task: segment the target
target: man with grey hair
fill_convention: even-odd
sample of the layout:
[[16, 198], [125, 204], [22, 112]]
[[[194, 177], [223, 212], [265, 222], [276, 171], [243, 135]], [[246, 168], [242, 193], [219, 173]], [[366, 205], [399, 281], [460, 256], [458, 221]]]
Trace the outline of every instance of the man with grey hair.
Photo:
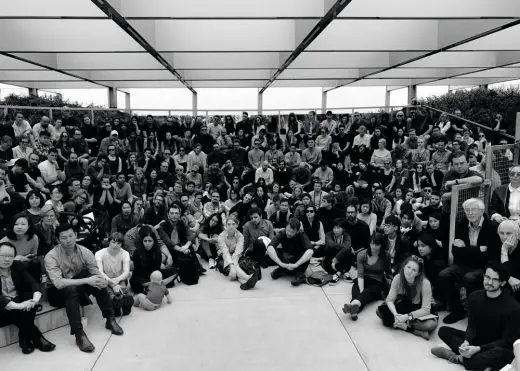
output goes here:
[[476, 198], [472, 198], [465, 201], [462, 206], [466, 217], [457, 223], [455, 231], [455, 237], [452, 248], [453, 264], [441, 271], [439, 276], [440, 292], [444, 293], [446, 302], [451, 312], [444, 319], [444, 323], [451, 324], [463, 319], [466, 315], [460, 299], [459, 287], [464, 286], [467, 297], [473, 292], [482, 288], [482, 275], [487, 262], [500, 259], [500, 241], [497, 231], [497, 226], [488, 217], [484, 216], [485, 206], [482, 200]]

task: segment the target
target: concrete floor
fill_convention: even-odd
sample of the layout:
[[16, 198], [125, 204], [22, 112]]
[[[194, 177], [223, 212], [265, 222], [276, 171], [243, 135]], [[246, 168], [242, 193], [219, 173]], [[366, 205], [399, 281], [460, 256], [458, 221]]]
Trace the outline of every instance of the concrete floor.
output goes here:
[[[134, 308], [131, 315], [120, 320], [126, 334], [120, 337], [109, 335], [97, 308], [92, 308], [86, 332], [96, 347], [95, 353], [85, 354], [77, 349], [68, 327], [58, 329], [47, 334], [47, 338], [58, 345], [54, 352], [46, 354], [36, 351], [31, 355], [23, 355], [17, 344], [0, 349], [2, 370], [61, 370], [65, 371], [166, 370], [172, 369], [220, 371], [290, 370], [409, 371], [441, 371], [462, 370], [459, 366], [437, 359], [430, 354], [430, 348], [441, 343], [435, 335], [429, 342], [402, 331], [385, 329], [375, 314], [376, 304], [369, 305], [362, 313], [357, 322], [353, 322], [342, 313], [341, 309], [346, 299], [350, 297], [350, 283], [342, 282], [335, 286], [317, 288], [304, 285], [293, 289], [287, 277], [274, 282], [270, 277], [268, 268], [254, 290], [243, 292], [236, 282], [230, 282], [217, 272], [209, 271], [196, 286], [189, 287], [181, 284], [172, 289], [173, 304], [165, 304], [153, 313]], [[464, 328], [465, 322], [456, 327]]]

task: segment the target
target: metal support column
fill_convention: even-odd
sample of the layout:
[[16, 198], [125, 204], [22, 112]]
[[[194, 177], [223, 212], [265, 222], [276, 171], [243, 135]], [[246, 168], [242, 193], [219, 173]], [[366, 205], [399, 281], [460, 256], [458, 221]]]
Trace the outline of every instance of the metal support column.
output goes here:
[[257, 110], [258, 108], [258, 114], [261, 115], [263, 111], [263, 93], [259, 92], [261, 91], [259, 89], [258, 96], [258, 105]]
[[408, 88], [408, 103], [409, 105], [412, 99], [417, 97], [417, 85], [409, 85]]
[[328, 92], [324, 89], [326, 88], [322, 88], [322, 107], [321, 105], [322, 114], [325, 114], [327, 110], [327, 96]]
[[123, 93], [125, 94], [125, 108], [126, 110], [130, 110], [131, 108], [131, 100], [130, 93], [128, 92]]
[[386, 89], [385, 98], [385, 106], [388, 110], [389, 105], [390, 107], [391, 95], [391, 91], [387, 90]]
[[483, 84], [479, 85], [479, 88], [486, 89], [488, 89], [488, 84]]
[[196, 93], [192, 93], [192, 116], [195, 117], [197, 116], [198, 106], [198, 97]]
[[32, 96], [37, 97], [38, 95], [38, 89], [36, 88], [28, 88], [29, 96]]
[[112, 87], [109, 87], [108, 90], [108, 104], [109, 108], [117, 108], [117, 89]]

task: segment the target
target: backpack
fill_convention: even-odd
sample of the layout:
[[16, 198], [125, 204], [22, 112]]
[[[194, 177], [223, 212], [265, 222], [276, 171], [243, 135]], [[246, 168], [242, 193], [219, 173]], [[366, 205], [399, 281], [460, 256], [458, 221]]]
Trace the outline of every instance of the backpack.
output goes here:
[[177, 264], [179, 271], [179, 277], [182, 282], [187, 285], [194, 285], [198, 283], [199, 277], [199, 263], [197, 258], [195, 254], [190, 253], [189, 255], [182, 254], [178, 256], [177, 260]]
[[308, 267], [306, 268], [305, 275], [307, 284], [314, 286], [320, 287], [328, 283], [332, 280], [332, 275], [330, 274], [324, 269], [319, 261], [310, 261]]

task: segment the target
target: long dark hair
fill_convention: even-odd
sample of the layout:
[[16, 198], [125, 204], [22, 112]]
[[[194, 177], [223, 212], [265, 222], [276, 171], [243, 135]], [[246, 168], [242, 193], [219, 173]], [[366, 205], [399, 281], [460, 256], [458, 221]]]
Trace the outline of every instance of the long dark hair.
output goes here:
[[[136, 250], [134, 254], [137, 258], [141, 260], [142, 264], [146, 266], [146, 265], [151, 264], [155, 266], [160, 265], [162, 258], [162, 254], [160, 248], [160, 244], [154, 231], [152, 227], [145, 225], [140, 227], [139, 234], [139, 238]], [[147, 251], [144, 246], [143, 241], [144, 237], [150, 237], [154, 240], [154, 244], [151, 250]]]
[[[380, 246], [379, 255], [378, 253], [378, 258], [383, 259], [386, 255], [385, 242], [386, 240], [385, 235], [379, 232], [375, 232], [372, 236], [370, 242]], [[370, 246], [367, 250], [367, 256], [371, 256], [372, 252]]]

